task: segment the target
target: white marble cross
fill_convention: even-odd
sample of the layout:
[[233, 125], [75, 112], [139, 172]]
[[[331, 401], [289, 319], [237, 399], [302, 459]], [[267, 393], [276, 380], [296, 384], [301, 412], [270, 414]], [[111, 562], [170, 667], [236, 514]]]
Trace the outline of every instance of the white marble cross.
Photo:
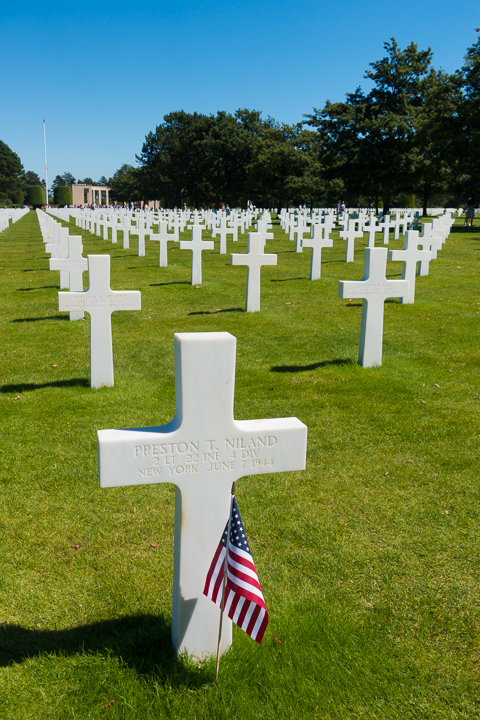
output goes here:
[[[175, 484], [175, 515], [172, 617], [172, 640], [175, 650], [203, 659], [216, 652], [218, 638], [219, 608], [202, 594], [206, 576], [228, 518], [232, 483], [247, 475], [292, 471], [305, 469], [307, 427], [296, 418], [236, 421], [233, 414], [234, 396], [236, 338], [225, 332], [208, 333], [179, 333], [174, 336], [175, 362], [176, 412], [172, 421], [164, 426], [132, 429], [98, 431], [98, 462], [101, 488], [166, 482]], [[221, 651], [226, 652], [232, 641], [231, 623], [225, 615], [223, 621]]]
[[383, 235], [383, 244], [388, 244], [389, 242], [389, 233], [391, 225], [390, 222], [390, 215], [384, 215], [382, 219]]
[[389, 259], [392, 261], [399, 261], [403, 262], [402, 275], [402, 280], [408, 280], [409, 284], [408, 294], [400, 297], [400, 303], [405, 304], [410, 304], [414, 302], [415, 294], [415, 286], [416, 266], [418, 261], [428, 261], [432, 258], [430, 252], [418, 249], [419, 235], [418, 231], [410, 230], [405, 233], [404, 244], [403, 250], [393, 250], [389, 252]]
[[256, 312], [260, 310], [260, 272], [263, 265], [277, 265], [277, 254], [263, 254], [264, 241], [262, 233], [248, 233], [248, 250], [246, 254], [231, 254], [231, 265], [247, 265], [246, 311], [249, 312]]
[[354, 262], [354, 246], [355, 238], [363, 236], [363, 231], [356, 229], [356, 223], [354, 219], [349, 219], [346, 229], [339, 231], [339, 236], [346, 239], [345, 262]]
[[369, 225], [364, 225], [364, 232], [367, 232], [368, 236], [367, 247], [375, 247], [375, 235], [377, 232], [381, 232], [382, 228], [376, 224], [376, 219], [373, 213], [370, 217], [370, 221]]
[[387, 248], [365, 248], [365, 255], [364, 278], [360, 281], [339, 281], [339, 298], [362, 298], [362, 313], [358, 364], [368, 367], [382, 364], [384, 305], [385, 300], [390, 297], [402, 297], [408, 294], [408, 280], [386, 280]]
[[212, 237], [215, 237], [218, 233], [220, 237], [219, 248], [219, 254], [227, 254], [227, 234], [233, 234], [235, 231], [227, 226], [227, 219], [225, 216], [220, 219], [220, 226], [218, 227], [212, 228]]
[[[428, 249], [431, 253], [431, 260], [437, 259], [437, 250], [442, 247], [442, 237], [434, 231], [432, 223], [425, 223], [422, 225], [421, 236], [419, 242], [423, 250]], [[428, 263], [427, 265], [427, 273], [428, 275]]]
[[179, 239], [178, 232], [168, 233], [168, 222], [166, 221], [160, 220], [158, 224], [158, 234], [150, 233], [150, 240], [153, 241], [159, 242], [159, 267], [167, 267], [168, 263], [167, 247], [169, 241], [173, 241], [178, 242]]
[[90, 359], [91, 387], [96, 388], [103, 386], [114, 386], [111, 320], [112, 313], [117, 310], [141, 310], [141, 293], [137, 291], [112, 291], [110, 287], [110, 255], [88, 255], [89, 287], [86, 292], [62, 292], [58, 294], [60, 311], [87, 311], [90, 315]]
[[138, 235], [138, 256], [141, 257], [145, 256], [145, 236], [150, 234], [150, 229], [145, 227], [145, 223], [143, 219], [138, 219], [138, 226], [135, 230], [133, 227], [130, 231], [131, 235]]
[[180, 250], [192, 250], [191, 275], [191, 285], [202, 285], [202, 250], [214, 250], [214, 241], [202, 241], [202, 232], [203, 226], [197, 225], [192, 226], [187, 226], [187, 229], [192, 229], [192, 236], [191, 241], [180, 241], [179, 246]]
[[[68, 256], [68, 228], [58, 227], [57, 225], [57, 241], [45, 244], [45, 251], [49, 254], [51, 254], [51, 258], [59, 258], [66, 259]], [[64, 269], [60, 269], [60, 289], [69, 289], [69, 273]]]
[[305, 222], [305, 218], [299, 215], [296, 227], [294, 229], [294, 233], [296, 236], [296, 252], [300, 254], [303, 250], [302, 244], [303, 242], [303, 237], [306, 232], [308, 232], [308, 228]]
[[312, 224], [311, 229], [311, 238], [303, 238], [303, 248], [312, 248], [310, 274], [310, 280], [316, 280], [321, 278], [321, 260], [322, 248], [333, 247], [333, 240], [326, 236], [326, 226], [323, 224]]
[[129, 235], [130, 231], [132, 228], [129, 218], [124, 218], [124, 220], [121, 230], [122, 228], [123, 234], [123, 249], [129, 249]]
[[[67, 287], [71, 291], [83, 291], [83, 272], [88, 271], [88, 260], [82, 256], [83, 251], [82, 236], [68, 236], [68, 258], [51, 258], [49, 262], [50, 270], [56, 270], [67, 272], [69, 278]], [[72, 311], [70, 314], [70, 322], [84, 318], [84, 311]]]

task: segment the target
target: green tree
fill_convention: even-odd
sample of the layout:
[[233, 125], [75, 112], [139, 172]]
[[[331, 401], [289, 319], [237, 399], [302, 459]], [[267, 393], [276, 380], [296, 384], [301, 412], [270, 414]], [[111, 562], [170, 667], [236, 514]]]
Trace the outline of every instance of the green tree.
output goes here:
[[89, 185], [95, 185], [95, 184], [92, 178], [88, 177], [84, 178], [86, 179], [76, 181], [78, 184]]
[[191, 196], [197, 200], [207, 190], [203, 185], [208, 180], [206, 170], [206, 157], [202, 151], [201, 144], [210, 129], [211, 123], [210, 117], [196, 113], [190, 114], [183, 111], [178, 111], [164, 116], [164, 122], [146, 136], [141, 153], [136, 159], [141, 163], [146, 190], [151, 198], [164, 199], [167, 206], [181, 206], [185, 198]]
[[97, 184], [99, 186], [103, 186], [108, 187], [108, 181], [106, 177], [102, 175]]
[[416, 164], [416, 174], [415, 189], [422, 197], [423, 215], [427, 216], [427, 208], [432, 197], [447, 194], [452, 183], [452, 179], [456, 174], [457, 159], [454, 146], [455, 130], [455, 117], [458, 105], [461, 99], [458, 87], [454, 77], [441, 70], [431, 72], [428, 77], [428, 87], [424, 98], [424, 102], [417, 117], [416, 130], [416, 143], [418, 151], [418, 156]]
[[25, 203], [34, 207], [34, 208], [41, 207], [45, 204], [46, 200], [45, 189], [40, 185], [28, 185], [26, 190], [25, 199]]
[[[461, 100], [457, 105], [457, 114], [455, 120], [456, 155], [458, 159], [459, 171], [464, 174], [463, 183], [463, 192], [470, 193], [479, 186], [480, 178], [480, 35], [478, 35], [476, 42], [467, 49], [463, 65], [457, 75], [458, 86], [461, 96]], [[480, 33], [480, 29], [476, 27], [476, 32]]]
[[364, 76], [373, 81], [374, 87], [367, 96], [359, 87], [354, 93], [348, 95], [345, 103], [327, 103], [323, 110], [314, 109], [314, 114], [306, 116], [308, 124], [316, 128], [321, 135], [324, 150], [323, 159], [331, 177], [341, 177], [350, 192], [371, 197], [382, 196], [384, 212], [388, 212], [393, 192], [411, 184], [418, 173], [418, 147], [416, 137], [418, 118], [428, 85], [432, 53], [431, 49], [419, 51], [413, 42], [402, 51], [393, 37], [383, 44], [387, 55], [380, 60], [369, 64], [371, 68]]
[[11, 150], [4, 142], [0, 141], [0, 205], [17, 204], [22, 204], [24, 195], [24, 183], [23, 179], [24, 171], [22, 164], [18, 155]]
[[72, 194], [71, 187], [64, 185], [60, 186], [56, 186], [54, 189], [54, 203], [60, 206], [71, 205], [72, 203]]
[[35, 172], [31, 171], [26, 171], [24, 174], [24, 180], [25, 184], [32, 186], [40, 186], [42, 183], [39, 176]]
[[139, 170], [131, 165], [125, 164], [121, 167], [107, 183], [110, 188], [110, 197], [112, 201], [120, 203], [127, 202], [136, 202], [142, 200], [142, 193], [139, 174]]
[[298, 126], [278, 125], [267, 128], [257, 147], [254, 159], [251, 166], [254, 194], [258, 202], [263, 205], [283, 207], [302, 198], [304, 190], [301, 185], [300, 178], [304, 179], [309, 161], [307, 154], [296, 145], [300, 130]]
[[261, 113], [255, 110], [239, 109], [233, 115], [224, 111], [208, 116], [196, 113], [175, 112], [165, 116], [162, 124], [146, 137], [141, 153], [136, 159], [141, 163], [140, 176], [146, 196], [152, 199], [163, 199], [166, 205], [179, 206], [188, 201], [197, 206], [204, 204], [218, 206], [222, 203], [245, 205], [259, 181], [259, 174], [254, 167], [255, 159], [259, 151], [261, 141], [267, 129], [275, 127], [274, 120], [261, 120]]

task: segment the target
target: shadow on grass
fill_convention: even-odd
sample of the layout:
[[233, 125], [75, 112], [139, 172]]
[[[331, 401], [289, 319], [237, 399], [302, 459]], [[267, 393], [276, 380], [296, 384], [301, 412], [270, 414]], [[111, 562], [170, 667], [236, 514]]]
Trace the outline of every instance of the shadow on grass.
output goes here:
[[179, 284], [186, 284], [190, 285], [191, 283], [188, 281], [169, 281], [171, 282], [160, 283], [150, 284], [151, 287], [157, 287], [170, 285]]
[[0, 393], [17, 393], [31, 391], [48, 387], [72, 387], [77, 386], [90, 387], [90, 383], [88, 379], [84, 378], [73, 378], [69, 380], [62, 380], [43, 383], [23, 383], [0, 386]]
[[44, 317], [28, 318], [24, 318], [14, 319], [9, 322], [15, 323], [28, 322], [46, 321], [57, 320], [69, 320], [69, 314], [64, 315], [56, 315]]
[[303, 277], [295, 277], [297, 278], [293, 278], [275, 279], [271, 279], [271, 282], [285, 282], [290, 281], [305, 280], [309, 278]]
[[214, 311], [201, 311], [191, 312], [187, 314], [189, 315], [208, 315], [221, 313], [232, 312], [244, 312], [244, 308], [229, 308], [225, 309], [221, 309]]
[[83, 654], [102, 654], [106, 657], [116, 656], [129, 667], [144, 675], [161, 675], [168, 678], [168, 684], [178, 687], [199, 686], [211, 681], [211, 671], [208, 666], [198, 668], [176, 656], [171, 644], [171, 623], [162, 616], [144, 615], [119, 617], [118, 618], [62, 630], [51, 630], [29, 629], [16, 625], [0, 626], [0, 667], [5, 667], [15, 663], [19, 663], [36, 656], [57, 654], [59, 656]]
[[288, 366], [287, 365], [281, 366], [273, 366], [269, 369], [273, 372], [283, 373], [294, 372], [301, 372], [314, 370], [322, 367], [335, 366], [354, 366], [356, 363], [351, 359], [336, 358], [336, 359], [322, 361], [303, 366], [296, 365]]
[[29, 291], [41, 289], [54, 289], [59, 290], [59, 286], [38, 286], [40, 287], [24, 288], [17, 288], [16, 291]]

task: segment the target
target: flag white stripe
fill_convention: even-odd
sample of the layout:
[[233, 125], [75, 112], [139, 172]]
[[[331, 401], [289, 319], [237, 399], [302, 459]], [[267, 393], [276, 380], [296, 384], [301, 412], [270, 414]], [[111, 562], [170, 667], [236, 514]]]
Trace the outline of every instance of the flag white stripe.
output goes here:
[[260, 590], [253, 585], [238, 578], [234, 575], [228, 571], [228, 578], [237, 585], [237, 586], [246, 590], [254, 595], [264, 601], [264, 597]]
[[258, 581], [257, 573], [253, 570], [247, 567], [240, 562], [235, 561], [235, 560], [231, 553], [229, 553], [229, 565], [239, 570], [246, 575], [247, 575]]
[[265, 611], [262, 607], [259, 614], [259, 615], [252, 631], [251, 637], [255, 640], [259, 630], [263, 622], [265, 615]]
[[231, 590], [228, 594], [228, 597], [225, 606], [224, 612], [228, 615], [230, 608], [235, 597], [235, 592], [234, 594]]
[[237, 624], [238, 619], [239, 615], [244, 603], [245, 603], [245, 598], [241, 597], [236, 608], [232, 621], [236, 624]]
[[255, 603], [251, 602], [249, 608], [246, 613], [244, 621], [241, 627], [242, 630], [246, 631], [252, 615], [257, 606]]
[[230, 542], [229, 541], [229, 545], [231, 549], [230, 551], [229, 549], [229, 557], [230, 555], [231, 550], [232, 551], [239, 555], [244, 559], [254, 565], [252, 555], [248, 552], [245, 551], [237, 547]]
[[222, 573], [225, 559], [225, 549], [223, 549], [218, 559], [216, 564], [215, 569], [210, 580], [207, 596], [212, 599], [218, 575]]

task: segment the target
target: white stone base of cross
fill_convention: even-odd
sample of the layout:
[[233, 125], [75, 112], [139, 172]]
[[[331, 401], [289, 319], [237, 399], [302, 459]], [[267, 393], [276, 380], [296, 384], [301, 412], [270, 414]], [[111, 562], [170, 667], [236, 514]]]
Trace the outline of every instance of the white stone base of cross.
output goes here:
[[[172, 617], [172, 642], [177, 653], [184, 652], [201, 659], [216, 653], [219, 623], [219, 608], [203, 595], [205, 579], [228, 518], [232, 483], [247, 475], [301, 470], [305, 468], [307, 427], [296, 418], [238, 421], [233, 417], [236, 338], [225, 332], [212, 333], [175, 333], [175, 366], [176, 412], [172, 421], [165, 426], [122, 430], [102, 430], [98, 432], [98, 462], [101, 488], [169, 482], [176, 485]], [[231, 620], [224, 616], [220, 652], [225, 653], [232, 641]]]
[[408, 280], [386, 280], [387, 248], [365, 248], [364, 278], [360, 281], [339, 281], [339, 298], [362, 298], [362, 313], [358, 364], [367, 367], [382, 365], [384, 306], [385, 300], [390, 297], [401, 297], [408, 294]]

